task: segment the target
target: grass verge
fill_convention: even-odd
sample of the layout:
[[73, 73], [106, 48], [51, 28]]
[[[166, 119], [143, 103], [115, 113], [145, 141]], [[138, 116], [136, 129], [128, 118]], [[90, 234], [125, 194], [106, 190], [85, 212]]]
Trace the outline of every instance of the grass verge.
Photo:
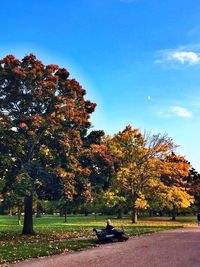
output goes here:
[[[96, 227], [104, 227], [105, 225], [106, 216], [98, 216], [96, 221], [93, 216], [71, 215], [65, 224], [63, 217], [53, 216], [44, 216], [40, 218], [34, 218], [34, 227], [37, 234], [29, 236], [30, 235], [21, 235], [22, 227], [17, 225], [17, 218], [14, 216], [11, 217], [7, 216], [0, 216], [0, 265], [7, 263], [15, 262], [29, 258], [35, 258], [57, 254], [66, 253], [71, 251], [75, 251], [96, 246], [96, 238], [92, 230]], [[122, 224], [125, 229], [126, 233], [130, 236], [147, 233], [151, 233], [166, 230], [173, 229], [187, 225], [194, 225], [195, 217], [187, 217], [180, 218], [175, 222], [170, 221], [169, 217], [161, 218], [155, 217], [157, 218], [145, 218], [141, 220], [136, 224], [131, 224], [129, 219], [118, 220], [112, 217], [113, 225], [120, 230]]]

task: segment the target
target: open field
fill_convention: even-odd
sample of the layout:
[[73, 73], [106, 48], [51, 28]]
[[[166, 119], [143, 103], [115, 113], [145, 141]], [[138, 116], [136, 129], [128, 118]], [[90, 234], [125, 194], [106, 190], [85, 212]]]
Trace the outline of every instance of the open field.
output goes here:
[[[57, 216], [44, 216], [40, 218], [34, 218], [34, 229], [36, 234], [32, 236], [27, 236], [21, 235], [22, 227], [17, 225], [17, 218], [14, 216], [0, 216], [0, 264], [7, 262], [13, 262], [24, 259], [51, 255], [71, 251], [79, 250], [97, 245], [95, 242], [96, 238], [93, 233], [92, 229], [96, 227], [105, 227], [105, 221], [109, 216], [97, 216], [97, 220], [96, 221], [93, 215], [86, 216], [82, 215], [69, 215], [67, 223], [64, 223], [64, 218]], [[110, 217], [111, 218], [115, 227], [120, 229], [123, 224], [126, 232], [129, 236], [171, 229], [178, 227], [191, 226], [196, 225], [196, 216], [191, 216], [177, 217], [177, 222], [172, 222], [169, 217], [147, 217], [143, 218], [136, 224], [131, 224], [130, 219], [126, 218], [120, 220]]]

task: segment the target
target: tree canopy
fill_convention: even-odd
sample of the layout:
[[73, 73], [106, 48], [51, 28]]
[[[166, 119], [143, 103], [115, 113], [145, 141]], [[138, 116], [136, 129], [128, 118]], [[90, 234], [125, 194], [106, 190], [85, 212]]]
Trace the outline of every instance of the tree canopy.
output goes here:
[[143, 134], [137, 129], [134, 129], [129, 125], [121, 132], [116, 133], [113, 138], [110, 138], [109, 145], [111, 150], [119, 159], [119, 169], [115, 176], [113, 187], [113, 192], [118, 196], [124, 197], [126, 203], [132, 210], [132, 221], [137, 223], [137, 210], [141, 208], [146, 208], [153, 199], [160, 203], [166, 202], [168, 199], [168, 207], [172, 209], [178, 207], [187, 207], [193, 202], [193, 198], [188, 194], [185, 183], [183, 178], [189, 174], [190, 164], [186, 161], [184, 157], [175, 155], [174, 151], [176, 146], [174, 144], [171, 138], [166, 135], [156, 134], [157, 135]]
[[[21, 60], [17, 59], [12, 55], [8, 55], [4, 59], [0, 60], [0, 136], [1, 142], [0, 147], [1, 175], [5, 180], [7, 194], [14, 194], [16, 185], [23, 185], [23, 192], [26, 196], [25, 202], [31, 202], [33, 192], [45, 195], [46, 187], [50, 180], [44, 178], [53, 175], [52, 186], [58, 177], [58, 183], [63, 184], [64, 195], [71, 200], [76, 192], [76, 186], [79, 181], [83, 184], [82, 191], [86, 190], [87, 186], [84, 182], [83, 177], [89, 176], [90, 170], [79, 163], [78, 159], [83, 147], [83, 140], [87, 134], [87, 130], [90, 128], [89, 115], [94, 111], [96, 104], [84, 99], [86, 92], [76, 80], [69, 78], [69, 73], [65, 68], [60, 68], [56, 65], [45, 65], [32, 54], [30, 54]], [[32, 226], [29, 230], [26, 223], [24, 226], [24, 233], [33, 231]], [[27, 211], [31, 215], [31, 203]], [[81, 175], [82, 181], [79, 180]]]

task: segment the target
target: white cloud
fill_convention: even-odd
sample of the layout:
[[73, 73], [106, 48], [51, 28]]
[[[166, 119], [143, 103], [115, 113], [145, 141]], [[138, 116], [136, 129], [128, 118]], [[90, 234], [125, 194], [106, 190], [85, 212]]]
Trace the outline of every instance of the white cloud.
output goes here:
[[177, 61], [183, 64], [187, 63], [192, 65], [193, 64], [199, 64], [200, 62], [200, 55], [194, 52], [190, 51], [174, 51], [168, 54], [168, 58], [166, 58], [170, 61]]
[[195, 65], [200, 64], [200, 51], [199, 53], [200, 48], [198, 46], [194, 47], [193, 48], [188, 46], [189, 47], [180, 47], [176, 49], [172, 50], [166, 49], [167, 50], [158, 51], [157, 54], [157, 60], [154, 62], [162, 64], [167, 64], [172, 66], [176, 66], [177, 64], [186, 65]]
[[191, 118], [193, 116], [192, 112], [185, 108], [180, 106], [169, 106], [171, 107], [166, 108], [168, 107], [163, 108], [157, 113], [160, 117], [165, 118], [171, 118], [175, 117], [184, 118]]
[[183, 107], [178, 106], [175, 106], [171, 107], [171, 112], [176, 115], [180, 117], [182, 117], [187, 118], [192, 117], [192, 113], [190, 111]]

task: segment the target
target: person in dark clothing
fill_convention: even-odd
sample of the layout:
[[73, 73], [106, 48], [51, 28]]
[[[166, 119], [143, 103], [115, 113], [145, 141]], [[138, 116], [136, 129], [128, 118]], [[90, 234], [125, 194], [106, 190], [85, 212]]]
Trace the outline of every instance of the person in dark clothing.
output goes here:
[[110, 219], [108, 219], [107, 222], [106, 229], [109, 235], [110, 234], [114, 234], [115, 236], [116, 237], [123, 241], [127, 241], [128, 239], [128, 237], [124, 235], [124, 231], [119, 231], [117, 230], [113, 227]]
[[114, 229], [114, 228], [111, 223], [111, 221], [109, 218], [107, 221], [106, 230], [109, 232], [107, 233], [111, 233]]
[[197, 215], [198, 226], [200, 226], [200, 211]]

